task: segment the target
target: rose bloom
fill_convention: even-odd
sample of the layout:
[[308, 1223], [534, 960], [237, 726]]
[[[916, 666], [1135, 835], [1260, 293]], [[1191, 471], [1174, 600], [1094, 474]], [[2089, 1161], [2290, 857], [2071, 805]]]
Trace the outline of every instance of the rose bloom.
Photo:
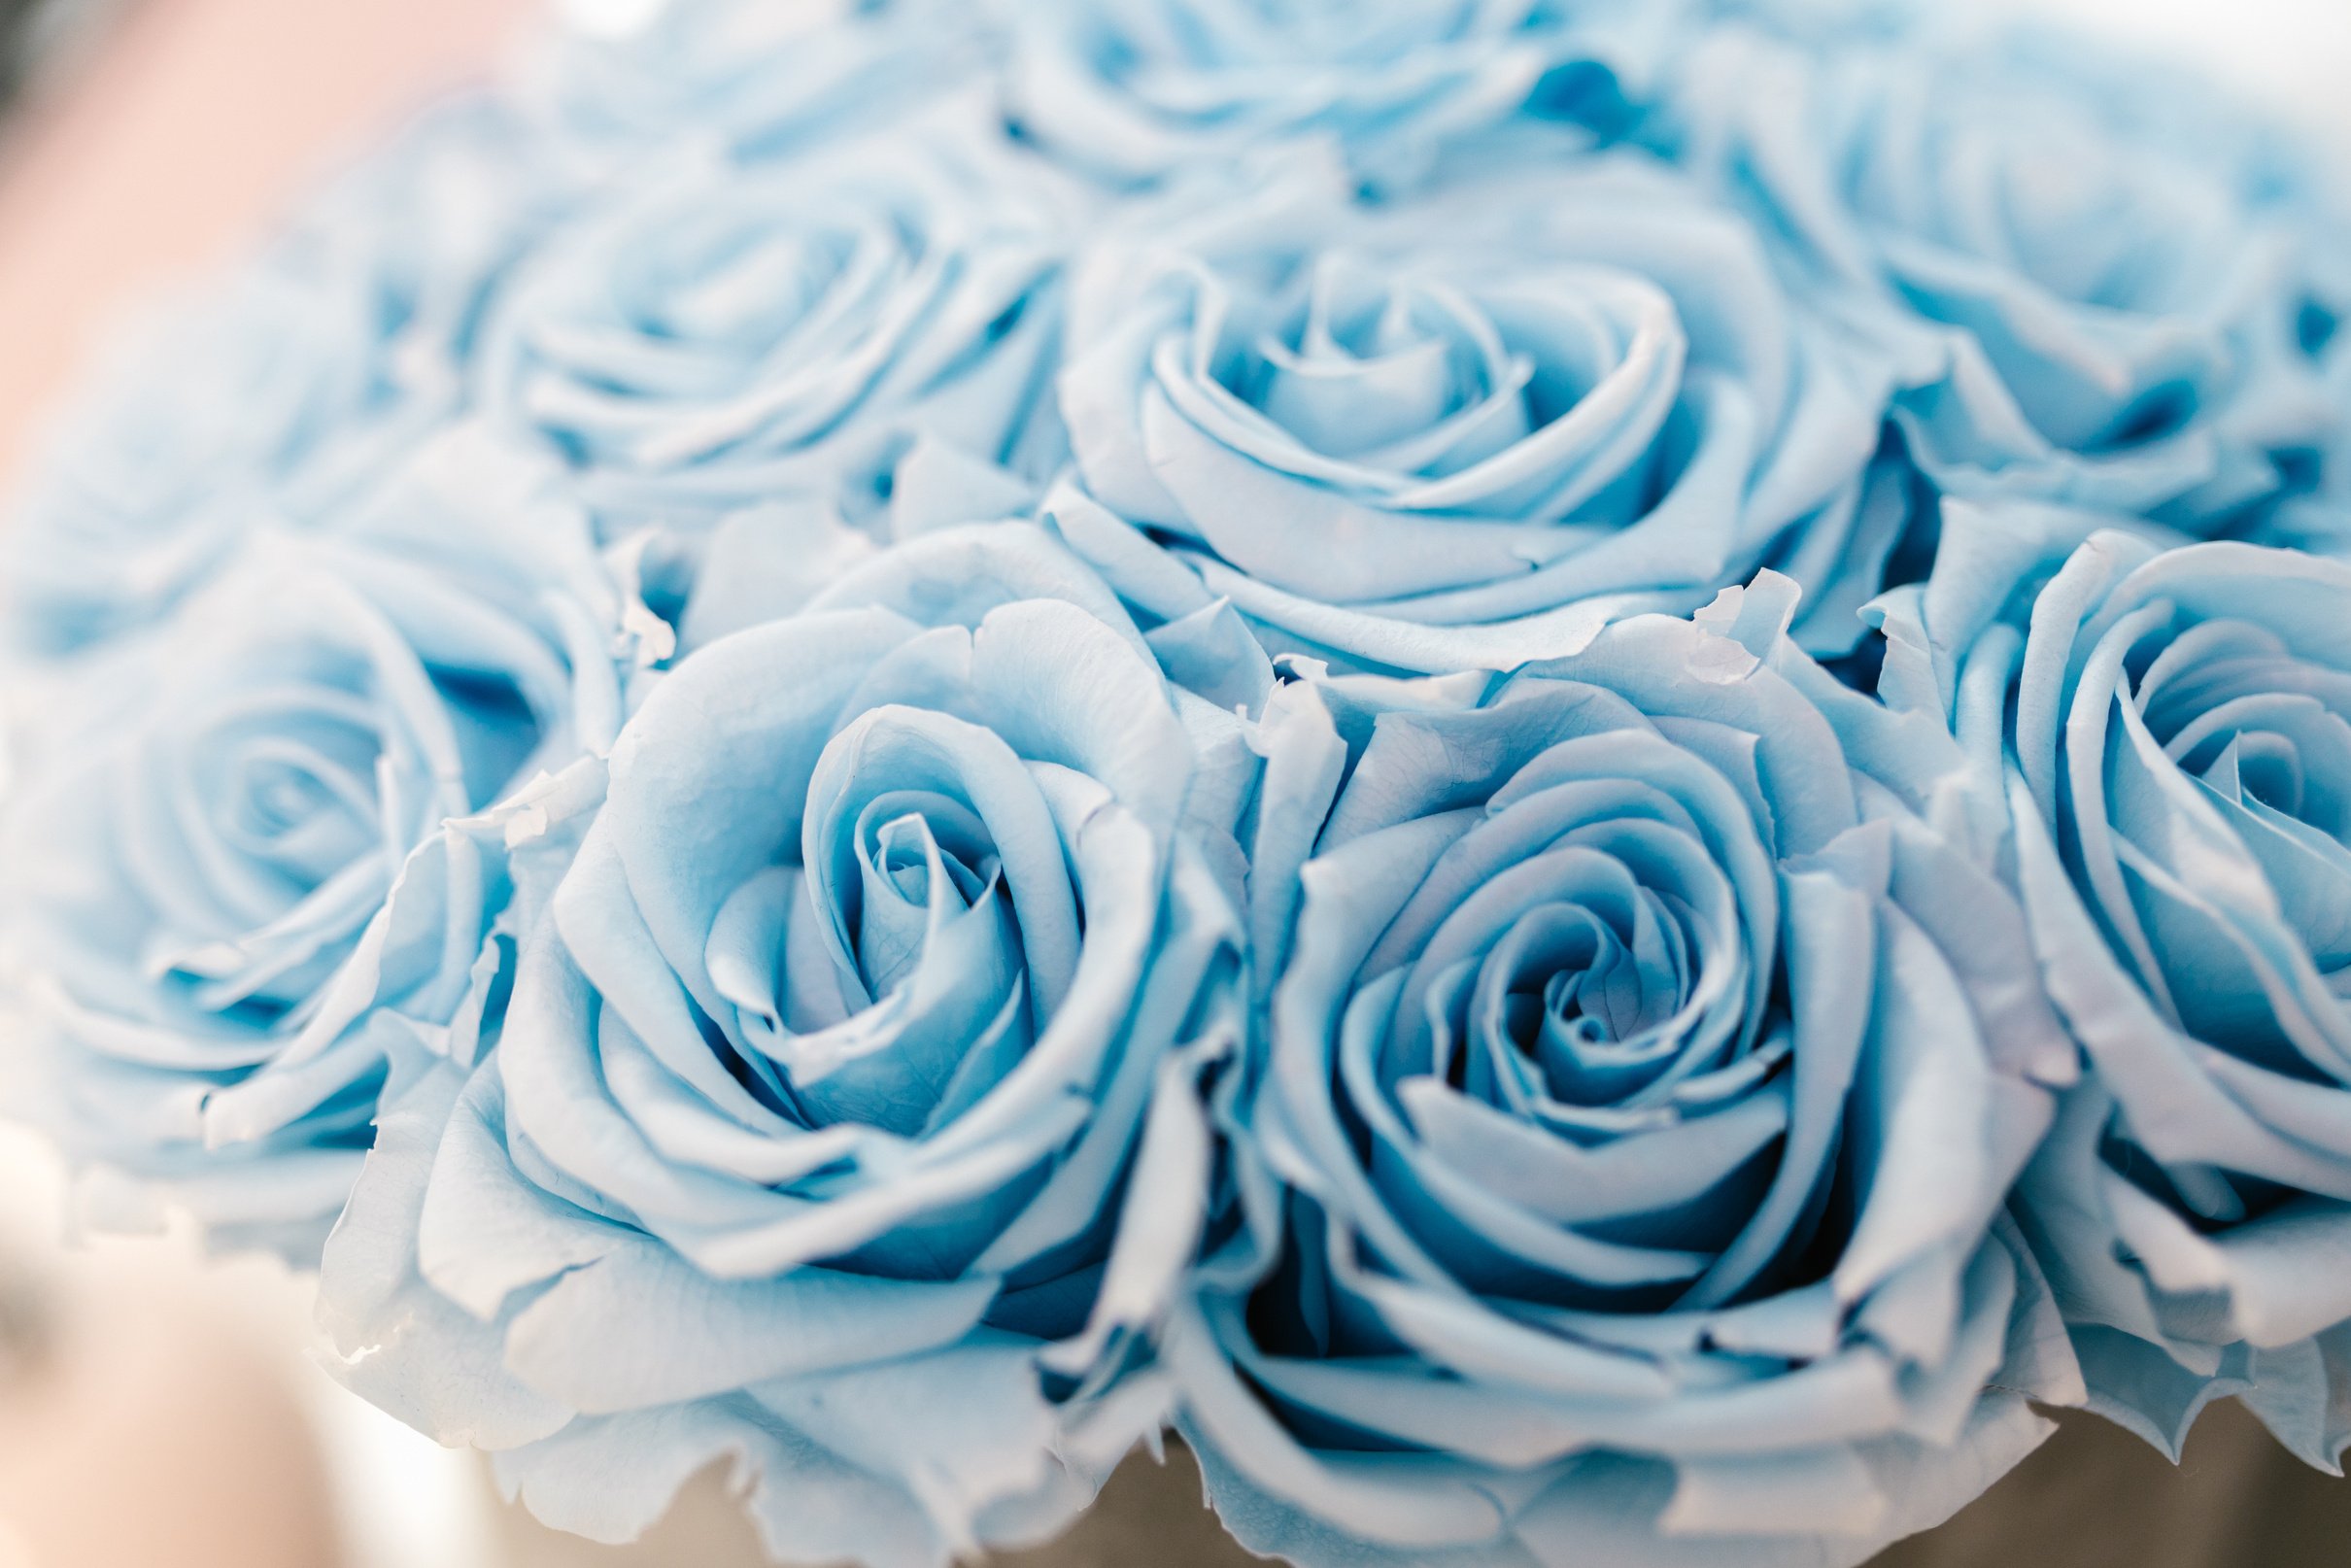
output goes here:
[[1153, 1110], [1239, 1044], [1239, 916], [1213, 846], [1232, 837], [1212, 762], [1240, 751], [1238, 719], [1173, 686], [1107, 589], [1035, 528], [994, 524], [931, 535], [841, 580], [800, 614], [721, 636], [679, 661], [616, 743], [608, 797], [522, 953], [494, 1051], [432, 1074], [395, 1107], [324, 1264], [324, 1306], [351, 1384], [441, 1440], [493, 1449], [502, 1482], [549, 1522], [606, 1541], [633, 1539], [694, 1473], [728, 1456], [768, 1549], [789, 1559], [917, 1564], [1054, 1533], [1165, 1407], [1157, 1382], [1120, 1383], [1126, 1349], [1162, 1312], [1206, 1211], [1207, 1161]]
[[1642, 616], [1608, 628], [1584, 653], [1483, 685], [1334, 678], [1265, 744], [1279, 795], [1261, 802], [1251, 925], [1270, 983], [1268, 1055], [1254, 1090], [1216, 1103], [1243, 1200], [1168, 1337], [1181, 1415], [1220, 1513], [1245, 1546], [1304, 1564], [1861, 1562], [1890, 1540], [1940, 1521], [2047, 1434], [2026, 1401], [2080, 1399], [2048, 1288], [2001, 1205], [2074, 1073], [2073, 1048], [2043, 994], [2015, 901], [1969, 849], [1926, 821], [1959, 767], [1950, 739], [1840, 688], [1786, 640], [1791, 585], [1767, 575], [1690, 621]]
[[1978, 805], [2011, 836], [2015, 874], [2051, 989], [2091, 1068], [2024, 1185], [2022, 1213], [2060, 1291], [2095, 1407], [2173, 1453], [2207, 1401], [2236, 1393], [2301, 1457], [2332, 1471], [2347, 1441], [2330, 1403], [2351, 1342], [2351, 1288], [2333, 1262], [2351, 1242], [2351, 1028], [2339, 977], [2351, 956], [2340, 915], [2351, 893], [2351, 647], [2342, 614], [2351, 569], [2297, 553], [2225, 542], [2174, 548], [2095, 514], [2006, 506], [1955, 509], [1933, 578], [1889, 603], [1887, 691], [1897, 703], [1949, 720], [1972, 756]]
[[1366, 207], [1339, 200], [1318, 164], [1294, 160], [1233, 181], [1237, 216], [1211, 181], [1092, 248], [1074, 285], [1060, 404], [1087, 496], [1116, 518], [1064, 516], [1063, 530], [1137, 595], [1150, 595], [1120, 565], [1140, 529], [1210, 597], [1228, 597], [1273, 647], [1390, 670], [1500, 669], [1577, 649], [1610, 614], [1648, 604], [1692, 606], [1765, 563], [1784, 569], [1815, 596], [1801, 631], [1830, 650], [1850, 647], [1910, 512], [1907, 482], [1875, 462], [1887, 392], [1880, 364], [1845, 347], [1785, 293], [1753, 232], [1663, 167], [1631, 157], [1471, 182], [1438, 199]]

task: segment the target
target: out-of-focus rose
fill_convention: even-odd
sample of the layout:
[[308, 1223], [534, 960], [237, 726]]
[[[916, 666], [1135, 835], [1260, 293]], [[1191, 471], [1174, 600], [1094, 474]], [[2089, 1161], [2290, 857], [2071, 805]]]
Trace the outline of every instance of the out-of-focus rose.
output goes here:
[[630, 1539], [702, 1467], [728, 1456], [767, 1544], [789, 1560], [909, 1565], [1052, 1532], [1164, 1406], [1157, 1384], [1115, 1380], [1135, 1332], [1154, 1322], [1194, 1250], [1209, 1165], [1196, 1123], [1156, 1113], [1238, 1043], [1239, 916], [1228, 887], [1236, 808], [1211, 763], [1235, 748], [1241, 720], [1173, 687], [1107, 588], [1035, 528], [1005, 524], [940, 533], [872, 562], [793, 617], [720, 637], [681, 659], [620, 737], [605, 804], [525, 950], [496, 1050], [473, 1073], [444, 1070], [395, 1108], [324, 1263], [324, 1305], [352, 1384], [434, 1435], [494, 1449], [503, 1481], [548, 1521], [601, 1539]]
[[1955, 507], [1932, 579], [1888, 603], [1887, 692], [1904, 706], [1950, 716], [1986, 799], [2007, 809], [2016, 873], [2049, 986], [2091, 1068], [2023, 1186], [2023, 1215], [2059, 1291], [2095, 1407], [2173, 1452], [2209, 1399], [2238, 1392], [2298, 1454], [2333, 1470], [2351, 1436], [2341, 1415], [2351, 1310], [2351, 1024], [2343, 984], [2351, 950], [2351, 569], [2297, 553], [2225, 542], [2171, 548], [2075, 512]]
[[997, 0], [1013, 42], [1005, 86], [1012, 126], [1067, 163], [1117, 182], [1140, 182], [1307, 137], [1334, 138], [1368, 175], [1423, 164], [1449, 137], [1517, 119], [1608, 135], [1623, 127], [1676, 32], [1681, 0], [1295, 0], [1281, 4], [1197, 4], [1173, 0]]
[[505, 824], [482, 813], [611, 745], [640, 665], [660, 656], [666, 630], [634, 608], [626, 571], [595, 554], [585, 523], [461, 434], [432, 443], [337, 537], [263, 533], [174, 615], [15, 694], [27, 707], [5, 823], [5, 931], [37, 1101], [69, 1157], [89, 1172], [88, 1202], [99, 1223], [137, 1223], [157, 1202], [185, 1205], [226, 1244], [257, 1244], [312, 1260], [358, 1168], [386, 1078], [417, 1055], [470, 1052], [486, 989], [513, 942]]
[[[1089, 495], [1164, 547], [1206, 597], [1225, 596], [1278, 646], [1304, 647], [1358, 665], [1429, 672], [1515, 665], [1574, 650], [1625, 599], [1687, 606], [1770, 563], [1814, 593], [1801, 634], [1833, 650], [1850, 647], [1913, 507], [1906, 479], [1875, 461], [1888, 388], [1878, 368], [1789, 300], [1749, 229], [1659, 166], [1630, 158], [1470, 183], [1437, 199], [1367, 208], [1337, 201], [1310, 164], [1271, 174], [1240, 209], [1191, 221], [1145, 219], [1090, 256], [1075, 287], [1059, 405]], [[1112, 521], [1064, 516], [1065, 531], [1105, 562], [1136, 551]]]
[[580, 491], [609, 533], [653, 524], [696, 533], [737, 509], [813, 496], [858, 515], [888, 498], [900, 460], [917, 447], [946, 447], [973, 461], [1042, 471], [1060, 459], [1046, 389], [1063, 260], [1079, 208], [1057, 177], [1015, 151], [942, 128], [759, 170], [702, 164], [647, 171], [531, 260], [493, 323], [481, 371], [485, 414], [541, 439], [575, 470]]
[[1251, 929], [1272, 980], [1270, 1060], [1230, 1121], [1254, 1211], [1204, 1269], [1197, 1312], [1177, 1317], [1167, 1349], [1218, 1511], [1246, 1546], [1308, 1565], [1850, 1564], [1965, 1503], [2048, 1429], [2025, 1400], [2079, 1397], [2052, 1302], [2000, 1205], [2074, 1072], [2074, 1050], [2042, 994], [2017, 907], [1990, 871], [1903, 802], [1943, 813], [1958, 762], [1947, 736], [1843, 691], [1785, 639], [1791, 585], [1766, 575], [1689, 621], [1645, 616], [1612, 626], [1582, 655], [1511, 677], [1482, 701], [1478, 684], [1337, 679], [1267, 733], [1268, 776], [1295, 781], [1261, 800]]
[[1915, 460], [1950, 494], [2016, 496], [2149, 513], [2199, 535], [2254, 527], [2266, 510], [2306, 487], [2331, 416], [2315, 386], [2306, 288], [2309, 186], [2278, 152], [2283, 143], [2195, 82], [2146, 66], [2112, 70], [2071, 46], [1933, 34], [1896, 45], [1794, 48], [1733, 30], [1713, 35], [1681, 79], [1674, 109], [1685, 159], [1728, 198], [1753, 210], [1812, 300], [1882, 339], [1903, 363], [1902, 426]]
[[11, 644], [40, 654], [67, 653], [153, 620], [220, 565], [252, 532], [273, 527], [321, 528], [387, 476], [432, 426], [450, 417], [488, 300], [514, 258], [571, 198], [571, 185], [542, 160], [509, 110], [495, 101], [460, 99], [427, 113], [392, 145], [323, 190], [258, 259], [145, 322], [113, 351], [63, 424], [0, 532]]

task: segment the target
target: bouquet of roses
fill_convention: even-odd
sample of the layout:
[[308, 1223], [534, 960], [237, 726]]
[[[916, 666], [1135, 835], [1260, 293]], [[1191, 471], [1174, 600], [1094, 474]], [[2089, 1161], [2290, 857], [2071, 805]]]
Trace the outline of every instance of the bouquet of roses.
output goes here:
[[553, 1524], [625, 1540], [721, 1460], [778, 1557], [915, 1568], [1061, 1529], [1125, 1453], [1180, 1432], [1240, 1541], [1303, 1564], [1566, 1568], [1854, 1563], [1976, 1496], [2051, 1430], [2036, 1406], [2089, 1406], [2172, 1452], [2207, 1401], [2240, 1396], [2298, 1455], [2332, 1470], [2351, 1439], [2351, 377], [2347, 228], [2296, 144], [2190, 81], [1899, 7], [1765, 0], [900, 0], [835, 8], [679, 0], [553, 37], [493, 92], [440, 106], [131, 353], [61, 436], [4, 537], [12, 779], [0, 829], [10, 1058], [98, 1224], [189, 1210], [216, 1239], [313, 1265], [341, 1378], [435, 1438], [493, 1450], [502, 1483]]

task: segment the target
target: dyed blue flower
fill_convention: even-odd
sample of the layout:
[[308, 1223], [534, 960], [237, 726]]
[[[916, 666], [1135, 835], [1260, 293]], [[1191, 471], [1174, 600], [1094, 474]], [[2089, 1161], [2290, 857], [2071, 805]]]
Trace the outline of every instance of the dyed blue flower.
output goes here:
[[2195, 82], [2142, 63], [2113, 70], [2072, 41], [1964, 40], [1928, 30], [1893, 45], [1820, 43], [1805, 49], [1731, 29], [1695, 51], [1674, 96], [1680, 156], [1732, 201], [1755, 212], [1788, 266], [1823, 309], [1885, 343], [1904, 365], [1900, 423], [1913, 458], [1948, 494], [2017, 496], [2155, 514], [2195, 533], [2238, 529], [2305, 486], [2333, 416], [2316, 389], [2307, 313], [2312, 183], [2280, 153], [2281, 140]]
[[256, 1243], [311, 1261], [358, 1169], [387, 1077], [423, 1056], [470, 1053], [488, 987], [512, 942], [510, 817], [493, 810], [519, 793], [562, 795], [557, 779], [612, 744], [640, 664], [659, 656], [666, 630], [632, 607], [627, 576], [592, 552], [584, 520], [507, 478], [478, 445], [458, 437], [432, 445], [338, 538], [261, 535], [178, 613], [26, 693], [39, 699], [18, 732], [21, 791], [6, 822], [6, 938], [26, 1005], [27, 1049], [44, 1118], [88, 1179], [100, 1222], [135, 1221], [158, 1203], [186, 1206], [224, 1244]]
[[[1912, 509], [1904, 477], [1875, 460], [1888, 389], [1880, 363], [1855, 355], [1786, 296], [1750, 231], [1655, 164], [1614, 159], [1470, 183], [1436, 198], [1366, 209], [1339, 202], [1312, 164], [1282, 167], [1244, 197], [1192, 219], [1136, 220], [1137, 237], [1097, 246], [1074, 288], [1060, 406], [1088, 495], [1166, 550], [1201, 597], [1226, 597], [1269, 640], [1360, 665], [1429, 672], [1507, 668], [1577, 648], [1610, 612], [1649, 602], [1686, 608], [1768, 562], [1815, 592], [1802, 632], [1831, 649], [1850, 646]], [[1108, 539], [1080, 547], [1107, 562], [1134, 549]]]
[[605, 1540], [633, 1538], [696, 1471], [728, 1456], [767, 1545], [789, 1560], [917, 1564], [1058, 1529], [1164, 1408], [1154, 1384], [1116, 1385], [1123, 1346], [1156, 1320], [1191, 1254], [1205, 1205], [1206, 1151], [1153, 1110], [1237, 1045], [1238, 916], [1225, 885], [1234, 807], [1218, 785], [1241, 721], [1173, 687], [1108, 590], [1034, 528], [1001, 525], [941, 533], [873, 562], [793, 617], [726, 635], [681, 660], [620, 737], [607, 800], [524, 952], [495, 1050], [472, 1072], [445, 1069], [395, 1108], [324, 1263], [324, 1306], [353, 1384], [442, 1440], [493, 1448], [503, 1482], [552, 1523]]
[[0, 833], [0, 968], [35, 1099], [102, 1223], [190, 1208], [217, 1239], [314, 1262], [343, 1380], [437, 1439], [488, 1449], [503, 1486], [556, 1525], [626, 1541], [721, 1462], [773, 1553], [920, 1568], [1053, 1534], [1130, 1449], [1178, 1426], [1239, 1539], [1311, 1568], [1843, 1568], [1964, 1504], [2050, 1429], [2030, 1404], [2091, 1404], [2173, 1451], [2204, 1402], [2240, 1392], [2299, 1454], [2334, 1469], [2351, 1441], [2351, 225], [2287, 141], [2194, 86], [1882, 0], [599, 0], [493, 96], [451, 103], [301, 211], [289, 234], [111, 377], [60, 441], [1, 547], [13, 790]]
[[1307, 1565], [1853, 1563], [1959, 1508], [2046, 1433], [2025, 1400], [2079, 1397], [2052, 1302], [2000, 1206], [2074, 1070], [2071, 1046], [2042, 995], [2015, 903], [1986, 869], [1900, 802], [1941, 807], [1957, 762], [1951, 742], [1840, 689], [1785, 640], [1790, 585], [1768, 576], [1690, 621], [1643, 616], [1609, 628], [1584, 654], [1480, 686], [1334, 679], [1271, 733], [1252, 873], [1254, 948], [1270, 983], [1270, 1058], [1230, 1127], [1252, 1212], [1204, 1269], [1197, 1309], [1176, 1318], [1166, 1348], [1216, 1508], [1245, 1546]]
[[2095, 1406], [2172, 1453], [2208, 1400], [2238, 1393], [2299, 1455], [2333, 1471], [2350, 1441], [2337, 1371], [2351, 1346], [2351, 1068], [2344, 910], [2351, 907], [2351, 569], [2296, 553], [2225, 542], [2175, 548], [2083, 514], [2021, 508], [1954, 509], [1933, 578], [1889, 602], [1887, 691], [1905, 706], [1951, 717], [1995, 822], [2013, 834], [2013, 867], [2050, 992], [2081, 1044], [2090, 1070], [2022, 1188], [2022, 1212], [2061, 1299]]
[[1141, 182], [1306, 137], [1332, 137], [1371, 173], [1423, 162], [1448, 138], [1517, 119], [1548, 121], [1612, 134], [1629, 118], [1675, 31], [1680, 7], [1611, 0], [1388, 0], [1378, 3], [1198, 4], [1191, 0], [1003, 0], [1012, 47], [1005, 80], [1007, 115], [1017, 130], [1067, 162], [1116, 182]]
[[580, 492], [610, 534], [657, 524], [694, 535], [733, 511], [799, 496], [869, 510], [888, 496], [897, 464], [915, 447], [943, 446], [982, 462], [1039, 468], [1058, 460], [1059, 443], [1042, 392], [1057, 332], [1056, 290], [1078, 209], [1050, 173], [978, 138], [956, 126], [835, 151], [822, 159], [757, 170], [698, 161], [664, 165], [619, 188], [541, 253], [517, 280], [489, 329], [478, 390], [486, 417], [541, 441], [574, 469]]

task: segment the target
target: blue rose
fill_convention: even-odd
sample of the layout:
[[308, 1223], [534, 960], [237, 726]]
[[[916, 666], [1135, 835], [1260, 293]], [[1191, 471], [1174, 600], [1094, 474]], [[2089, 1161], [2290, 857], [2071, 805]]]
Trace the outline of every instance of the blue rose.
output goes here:
[[821, 160], [763, 168], [662, 165], [622, 188], [533, 258], [490, 326], [479, 392], [487, 415], [539, 438], [575, 469], [581, 493], [609, 532], [655, 523], [696, 533], [731, 512], [794, 496], [819, 497], [855, 513], [883, 503], [901, 460], [916, 447], [945, 447], [975, 462], [1045, 468], [1061, 448], [1041, 388], [1057, 337], [1057, 285], [1077, 211], [1058, 180], [1012, 150], [942, 129], [834, 151]]
[[1209, 1159], [1195, 1126], [1161, 1114], [1239, 1040], [1230, 768], [1242, 720], [1173, 686], [1107, 589], [1034, 527], [992, 525], [939, 533], [874, 561], [789, 619], [746, 628], [683, 657], [622, 733], [606, 801], [524, 952], [495, 1050], [471, 1074], [445, 1069], [395, 1108], [324, 1265], [324, 1309], [352, 1384], [432, 1434], [495, 1449], [501, 1479], [548, 1521], [603, 1540], [633, 1538], [696, 1471], [728, 1456], [764, 1540], [786, 1559], [908, 1565], [1052, 1532], [1164, 1409], [1156, 1383], [1114, 1378], [1192, 1256]]
[[1902, 427], [1915, 459], [1947, 493], [2016, 496], [2151, 513], [2197, 533], [2234, 529], [2305, 486], [2331, 416], [2315, 386], [2304, 287], [2308, 191], [2268, 137], [2195, 83], [2143, 68], [2104, 70], [2073, 47], [1931, 37], [1890, 47], [1793, 48], [1731, 30], [1695, 53], [1675, 95], [1683, 159], [1757, 216], [1811, 298], [1887, 344], [1903, 362]]
[[252, 530], [275, 525], [319, 526], [377, 483], [454, 407], [485, 304], [508, 266], [568, 198], [568, 188], [498, 102], [467, 99], [445, 105], [311, 201], [263, 256], [161, 314], [116, 348], [51, 444], [5, 528], [10, 642], [39, 654], [66, 653], [152, 620], [215, 569]]
[[312, 1260], [358, 1170], [387, 1075], [422, 1055], [469, 1054], [481, 1022], [478, 991], [512, 942], [510, 842], [531, 835], [524, 820], [579, 791], [564, 775], [612, 743], [640, 663], [658, 657], [665, 630], [632, 607], [626, 572], [594, 554], [584, 520], [508, 479], [479, 444], [457, 436], [432, 444], [338, 537], [260, 535], [173, 617], [33, 686], [5, 829], [5, 931], [44, 1119], [79, 1168], [100, 1223], [137, 1223], [159, 1203], [186, 1206], [224, 1244], [268, 1245]]
[[1674, 30], [1679, 7], [1607, 0], [1383, 0], [1370, 5], [1299, 0], [1278, 5], [1201, 5], [1182, 0], [1001, 0], [1013, 43], [1005, 82], [1008, 119], [1021, 133], [1075, 166], [1115, 182], [1138, 183], [1311, 135], [1336, 138], [1371, 172], [1393, 172], [1424, 159], [1448, 137], [1516, 119], [1552, 122], [1611, 135], [1628, 119]]
[[[1277, 645], [1303, 647], [1360, 665], [1421, 671], [1498, 669], [1572, 650], [1622, 600], [1685, 607], [1769, 562], [1814, 591], [1802, 633], [1833, 650], [1850, 645], [1912, 511], [1907, 480], [1876, 460], [1887, 388], [1880, 364], [1852, 355], [1786, 297], [1750, 230], [1653, 163], [1616, 160], [1468, 184], [1443, 197], [1362, 210], [1335, 202], [1308, 167], [1278, 171], [1238, 211], [1137, 223], [1141, 237], [1097, 246], [1074, 287], [1060, 407], [1089, 496], [1168, 551], [1207, 597], [1226, 597]], [[1134, 543], [1105, 524], [1088, 553], [1134, 555]]]
[[2206, 1401], [2237, 1392], [2298, 1454], [2333, 1471], [2346, 1446], [2340, 1371], [2351, 1338], [2351, 1016], [2341, 983], [2351, 945], [2351, 643], [2345, 631], [2351, 569], [2296, 553], [2227, 542], [2172, 548], [2076, 513], [1958, 508], [1930, 581], [1889, 601], [1886, 687], [1903, 706], [1951, 717], [1986, 797], [2012, 830], [2014, 869], [2051, 993], [2080, 1042], [2090, 1070], [2023, 1187], [2023, 1213], [2061, 1299], [2095, 1407], [2172, 1452]]
[[2000, 1206], [2074, 1070], [2072, 1047], [2042, 995], [2017, 906], [1985, 867], [1903, 802], [1943, 814], [1958, 769], [1952, 742], [1840, 688], [1786, 641], [1791, 585], [1767, 575], [1690, 621], [1650, 616], [1614, 625], [1579, 656], [1484, 684], [1337, 680], [1272, 733], [1254, 854], [1252, 932], [1271, 981], [1269, 1059], [1231, 1134], [1262, 1161], [1256, 1210], [1204, 1270], [1197, 1307], [1174, 1319], [1167, 1351], [1217, 1509], [1246, 1547], [1313, 1565], [1858, 1563], [1891, 1538], [1937, 1522], [2031, 1448], [2048, 1427], [2025, 1400], [2079, 1397], [2051, 1300]]
[[541, 134], [591, 169], [623, 166], [682, 144], [697, 144], [733, 159], [755, 163], [792, 154], [893, 122], [972, 84], [985, 50], [961, 6], [898, 4], [745, 5], [736, 0], [651, 0], [590, 8], [530, 54], [517, 95]]

